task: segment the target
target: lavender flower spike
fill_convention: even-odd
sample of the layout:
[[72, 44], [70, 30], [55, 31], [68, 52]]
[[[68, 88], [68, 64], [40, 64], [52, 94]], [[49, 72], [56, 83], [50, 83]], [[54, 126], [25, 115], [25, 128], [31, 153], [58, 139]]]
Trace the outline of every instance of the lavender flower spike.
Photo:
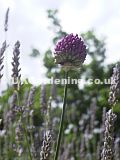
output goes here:
[[51, 144], [52, 144], [52, 136], [50, 131], [46, 131], [45, 133], [43, 142], [40, 153], [40, 160], [50, 160]]
[[104, 137], [105, 137], [104, 144], [101, 156], [101, 160], [113, 160], [114, 152], [114, 124], [116, 120], [117, 117], [116, 114], [113, 113], [112, 109], [110, 109], [106, 114], [105, 128], [105, 132]]
[[13, 62], [11, 63], [12, 65], [12, 73], [13, 71], [12, 75], [14, 86], [15, 89], [19, 89], [20, 85], [20, 80], [21, 76], [20, 72], [21, 68], [19, 68], [20, 63], [19, 62], [20, 56], [19, 58], [20, 52], [20, 48], [19, 50], [20, 46], [20, 42], [18, 41], [17, 41], [14, 46], [13, 53], [13, 59], [12, 57]]
[[80, 36], [80, 39], [76, 33], [76, 35], [70, 34], [66, 36], [63, 39], [58, 42], [55, 48], [55, 53], [54, 51], [55, 58], [55, 62], [58, 64], [60, 64], [64, 67], [62, 68], [67, 68], [68, 70], [77, 68], [81, 68], [80, 67], [84, 61], [86, 57], [86, 46], [84, 42]]
[[0, 49], [0, 81], [3, 75], [1, 72], [4, 66], [3, 64], [4, 54], [5, 51], [7, 47], [6, 42], [7, 41], [4, 41], [1, 48]]
[[119, 97], [120, 97], [120, 68], [117, 63], [116, 65], [113, 69], [113, 73], [111, 79], [112, 80], [110, 88], [109, 99], [108, 100], [109, 104], [115, 106], [117, 102]]

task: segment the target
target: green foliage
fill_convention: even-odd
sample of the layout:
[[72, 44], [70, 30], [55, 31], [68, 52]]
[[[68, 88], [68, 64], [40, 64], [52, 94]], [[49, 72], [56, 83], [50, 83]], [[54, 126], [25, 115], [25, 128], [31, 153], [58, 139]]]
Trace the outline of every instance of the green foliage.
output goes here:
[[52, 55], [52, 51], [50, 49], [45, 52], [44, 61], [44, 65], [47, 69], [48, 67], [48, 72], [50, 72], [54, 67], [55, 69], [55, 66], [54, 59]]
[[40, 53], [38, 49], [34, 48], [32, 48], [32, 52], [31, 52], [30, 56], [35, 58], [36, 57], [40, 56]]
[[56, 42], [64, 36], [68, 34], [66, 32], [62, 30], [62, 25], [61, 27], [60, 21], [57, 16], [58, 10], [47, 10], [48, 17], [51, 21], [52, 25], [52, 27], [48, 27], [55, 33], [55, 37], [53, 39], [53, 43], [56, 44]]

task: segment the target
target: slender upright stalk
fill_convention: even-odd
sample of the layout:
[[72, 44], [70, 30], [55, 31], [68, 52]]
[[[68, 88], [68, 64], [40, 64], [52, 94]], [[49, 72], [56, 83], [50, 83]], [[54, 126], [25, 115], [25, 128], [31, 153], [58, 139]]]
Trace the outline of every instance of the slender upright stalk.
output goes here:
[[[60, 146], [62, 136], [64, 121], [64, 119], [66, 106], [67, 92], [67, 82], [66, 82], [64, 90], [64, 95], [63, 104], [63, 108], [61, 118], [59, 132], [57, 142], [56, 152], [55, 155], [54, 160], [57, 160], [58, 158]], [[68, 77], [68, 72], [66, 72], [65, 75], [66, 81]]]
[[[24, 133], [26, 141], [28, 151], [29, 159], [30, 160], [32, 160], [32, 156], [29, 142], [28, 137], [26, 126], [24, 122], [21, 124], [23, 125]], [[17, 94], [17, 98], [18, 106], [20, 106], [20, 102], [19, 91], [19, 87], [16, 91]], [[22, 119], [22, 114], [20, 114], [20, 118]]]
[[26, 140], [28, 150], [29, 154], [28, 152], [29, 156], [29, 159], [32, 160], [32, 156], [30, 148], [30, 146], [27, 133], [26, 127], [23, 122], [24, 131]]

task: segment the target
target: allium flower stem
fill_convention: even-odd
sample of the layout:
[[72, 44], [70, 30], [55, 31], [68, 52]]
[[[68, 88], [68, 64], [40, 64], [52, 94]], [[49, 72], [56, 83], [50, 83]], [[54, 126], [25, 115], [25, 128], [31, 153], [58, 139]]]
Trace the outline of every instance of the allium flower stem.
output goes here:
[[[55, 155], [54, 160], [57, 160], [58, 158], [60, 146], [62, 135], [64, 122], [65, 112], [66, 107], [67, 93], [67, 83], [65, 84], [64, 93], [63, 106], [63, 108], [61, 118], [59, 132], [57, 142], [56, 152]], [[68, 77], [68, 72], [66, 72], [65, 75], [65, 79], [69, 78]]]

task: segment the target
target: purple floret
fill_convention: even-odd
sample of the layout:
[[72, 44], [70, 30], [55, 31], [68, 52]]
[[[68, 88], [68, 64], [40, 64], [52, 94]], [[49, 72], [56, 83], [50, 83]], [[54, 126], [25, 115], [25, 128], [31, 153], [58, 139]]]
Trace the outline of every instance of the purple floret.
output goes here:
[[79, 68], [81, 65], [84, 61], [86, 57], [86, 45], [85, 45], [83, 40], [81, 38], [80, 39], [76, 33], [75, 37], [73, 34], [68, 34], [70, 35], [65, 36], [62, 40], [58, 42], [55, 48], [55, 59], [57, 64], [65, 65], [68, 64], [71, 66]]

